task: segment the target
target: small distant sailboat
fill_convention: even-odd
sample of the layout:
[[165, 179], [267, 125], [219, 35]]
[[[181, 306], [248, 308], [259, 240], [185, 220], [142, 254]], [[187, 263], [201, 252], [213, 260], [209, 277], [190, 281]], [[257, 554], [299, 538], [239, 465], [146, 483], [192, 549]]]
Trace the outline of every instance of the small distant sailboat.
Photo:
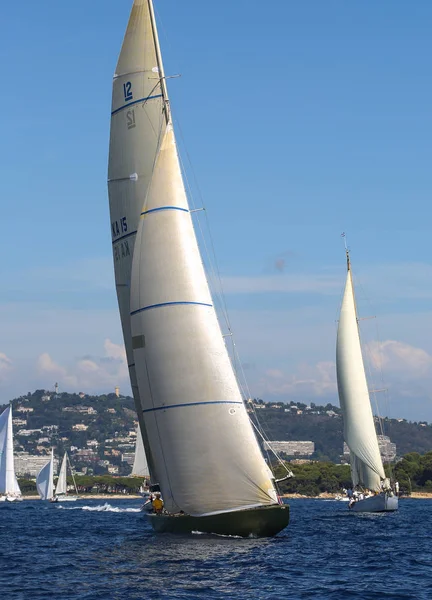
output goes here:
[[143, 440], [140, 427], [138, 424], [137, 430], [137, 434], [135, 450], [135, 454], [133, 466], [131, 476], [141, 477], [148, 478], [150, 475], [148, 466], [145, 454]]
[[0, 416], [0, 502], [8, 501], [11, 502], [22, 500], [21, 491], [15, 474], [13, 448], [12, 406], [9, 405]]
[[37, 490], [40, 496], [41, 500], [46, 500], [53, 501], [54, 497], [54, 486], [53, 477], [54, 465], [53, 450], [52, 448], [50, 459], [39, 472], [36, 479], [36, 484]]
[[160, 486], [166, 512], [147, 516], [156, 532], [189, 533], [193, 531], [244, 536], [272, 536], [284, 529], [289, 523], [289, 507], [281, 503], [277, 494], [274, 477], [263, 457], [252, 427], [229, 357], [216, 315], [198, 246], [181, 171], [162, 61], [152, 0], [135, 0], [114, 77], [108, 177], [114, 262], [118, 301], [133, 392], [153, 486]]
[[350, 451], [350, 462], [353, 487], [358, 491], [349, 505], [353, 512], [379, 512], [394, 511], [398, 509], [398, 499], [391, 487], [390, 481], [385, 474], [378, 443], [363, 360], [359, 331], [349, 252], [346, 247], [347, 267], [347, 279], [341, 309], [337, 335], [336, 366], [339, 398], [344, 422], [344, 437]]
[[[63, 458], [60, 470], [53, 500], [54, 501], [62, 502], [67, 501], [75, 501], [79, 499], [77, 486], [76, 485], [74, 474], [70, 460], [67, 452], [65, 452]], [[75, 491], [76, 495], [72, 495], [68, 494], [67, 487], [67, 470], [68, 464], [70, 469], [73, 481]]]

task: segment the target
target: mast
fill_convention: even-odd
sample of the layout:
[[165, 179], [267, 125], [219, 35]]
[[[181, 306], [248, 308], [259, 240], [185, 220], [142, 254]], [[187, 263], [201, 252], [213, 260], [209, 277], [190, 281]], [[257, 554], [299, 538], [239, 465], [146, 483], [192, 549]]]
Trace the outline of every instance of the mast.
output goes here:
[[164, 112], [166, 120], [166, 124], [168, 124], [171, 118], [170, 111], [169, 100], [164, 69], [160, 47], [159, 39], [155, 16], [154, 8], [153, 4], [153, 0], [148, 0], [149, 9], [152, 28], [155, 45], [156, 55], [158, 66], [162, 93], [165, 104], [164, 108]]

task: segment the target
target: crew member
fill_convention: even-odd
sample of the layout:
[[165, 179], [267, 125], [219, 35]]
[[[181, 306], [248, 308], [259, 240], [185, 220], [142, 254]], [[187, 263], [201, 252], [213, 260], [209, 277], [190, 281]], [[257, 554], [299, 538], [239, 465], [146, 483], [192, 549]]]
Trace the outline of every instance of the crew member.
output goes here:
[[161, 514], [163, 509], [164, 504], [162, 499], [161, 496], [160, 492], [156, 492], [154, 500], [152, 501], [152, 505], [154, 513], [159, 514]]

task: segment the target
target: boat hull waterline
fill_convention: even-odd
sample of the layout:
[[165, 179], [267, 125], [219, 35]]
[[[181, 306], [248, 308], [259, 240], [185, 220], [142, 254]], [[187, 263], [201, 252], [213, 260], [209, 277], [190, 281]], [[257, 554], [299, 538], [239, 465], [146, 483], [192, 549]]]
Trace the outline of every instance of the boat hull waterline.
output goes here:
[[394, 495], [391, 496], [387, 494], [380, 494], [378, 495], [369, 497], [355, 502], [350, 509], [353, 512], [393, 512], [398, 510], [398, 497]]
[[289, 523], [289, 505], [275, 505], [274, 506], [262, 507], [198, 517], [179, 514], [174, 515], [166, 514], [148, 514], [147, 517], [155, 533], [163, 533], [186, 534], [194, 532], [245, 537], [272, 537], [284, 529]]

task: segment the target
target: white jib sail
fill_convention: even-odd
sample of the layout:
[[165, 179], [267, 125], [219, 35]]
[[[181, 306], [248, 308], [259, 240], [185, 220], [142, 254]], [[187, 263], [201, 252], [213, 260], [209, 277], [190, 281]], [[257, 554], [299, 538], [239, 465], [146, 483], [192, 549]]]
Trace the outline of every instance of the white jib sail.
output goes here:
[[12, 417], [12, 406], [10, 405], [0, 414], [0, 494], [9, 494], [13, 496], [19, 496], [21, 493], [15, 473], [15, 469], [13, 453], [13, 440]]
[[145, 477], [149, 477], [149, 471], [145, 454], [142, 435], [140, 427], [138, 424], [137, 431], [137, 436], [135, 450], [135, 456], [132, 471], [133, 476]]
[[360, 484], [371, 490], [379, 490], [381, 481], [385, 478], [384, 470], [378, 444], [361, 349], [351, 271], [349, 267], [341, 310], [337, 336], [336, 368], [339, 398], [343, 415], [344, 427], [344, 437], [351, 453], [351, 470], [354, 485]]
[[20, 495], [20, 489], [15, 475], [13, 451], [13, 438], [12, 415], [12, 408], [10, 404], [0, 416], [0, 494]]
[[276, 493], [250, 423], [222, 336], [200, 256], [180, 169], [173, 130], [170, 123], [167, 128], [158, 156], [139, 227], [133, 261], [131, 289], [131, 321], [135, 362], [146, 428], [166, 508], [171, 512], [182, 510], [191, 515], [202, 515], [277, 503]]
[[[108, 183], [115, 278], [120, 315], [132, 389], [139, 420], [143, 429], [144, 427], [134, 364], [130, 327], [130, 284], [133, 252], [140, 215], [151, 177], [161, 137], [167, 123], [165, 83], [163, 77], [163, 68], [158, 49], [157, 35], [153, 17], [153, 8], [150, 0], [135, 0], [132, 9], [113, 80], [112, 108], [108, 176]], [[150, 468], [152, 461], [146, 444]]]
[[36, 482], [36, 486], [39, 494], [42, 500], [50, 500], [53, 496], [53, 452], [52, 450], [50, 460], [39, 472], [37, 476]]
[[67, 493], [67, 453], [65, 452], [62, 462], [55, 491], [55, 496], [63, 495]]

